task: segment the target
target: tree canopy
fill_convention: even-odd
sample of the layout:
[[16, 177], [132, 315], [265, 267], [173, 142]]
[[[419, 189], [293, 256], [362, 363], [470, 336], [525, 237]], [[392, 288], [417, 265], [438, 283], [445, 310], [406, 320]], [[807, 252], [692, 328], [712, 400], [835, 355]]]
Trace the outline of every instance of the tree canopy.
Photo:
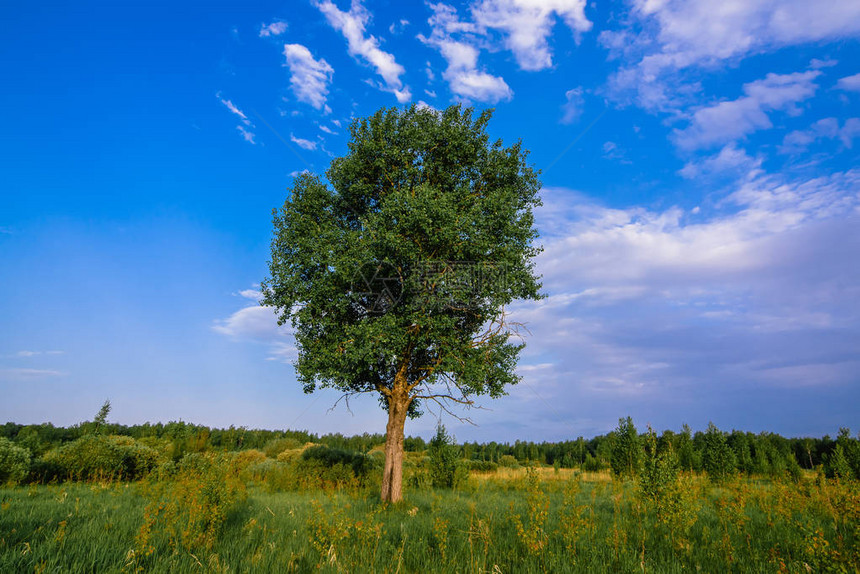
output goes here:
[[538, 179], [520, 142], [505, 147], [500, 140], [491, 143], [485, 130], [493, 112], [487, 110], [474, 117], [472, 109], [453, 106], [441, 112], [413, 106], [405, 110], [387, 109], [351, 123], [348, 154], [332, 161], [325, 180], [311, 173], [298, 176], [284, 205], [273, 213], [274, 232], [269, 277], [263, 283], [263, 304], [276, 308], [280, 324], [292, 323], [298, 350], [297, 375], [306, 393], [325, 386], [350, 394], [376, 392], [389, 415], [382, 497], [388, 501], [400, 499], [403, 429], [406, 417], [420, 415], [420, 406], [430, 400], [446, 410], [453, 402], [471, 406], [475, 395], [501, 396], [506, 386], [519, 382], [514, 367], [523, 343], [504, 309], [516, 299], [539, 299], [540, 284], [532, 260], [539, 251], [532, 210], [540, 204]]

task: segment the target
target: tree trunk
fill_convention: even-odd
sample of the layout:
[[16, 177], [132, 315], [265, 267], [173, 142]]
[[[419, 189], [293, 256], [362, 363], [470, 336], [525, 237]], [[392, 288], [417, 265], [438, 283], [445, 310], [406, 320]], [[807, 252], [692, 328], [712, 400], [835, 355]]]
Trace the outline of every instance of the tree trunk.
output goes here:
[[388, 411], [389, 417], [386, 429], [385, 460], [382, 480], [381, 497], [383, 501], [396, 503], [402, 499], [402, 470], [404, 451], [404, 428], [410, 401], [408, 395], [395, 385], [395, 390], [388, 398]]

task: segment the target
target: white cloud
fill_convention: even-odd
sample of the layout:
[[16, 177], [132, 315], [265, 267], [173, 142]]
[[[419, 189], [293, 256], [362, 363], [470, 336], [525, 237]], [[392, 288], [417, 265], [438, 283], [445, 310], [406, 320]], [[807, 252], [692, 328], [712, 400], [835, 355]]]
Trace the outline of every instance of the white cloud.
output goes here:
[[26, 381], [35, 379], [50, 378], [65, 376], [67, 374], [61, 371], [46, 369], [18, 368], [6, 368], [0, 370], [0, 380]]
[[259, 32], [259, 37], [264, 37], [277, 36], [282, 34], [286, 31], [287, 27], [287, 23], [282, 21], [275, 21], [267, 25], [265, 24], [261, 25], [261, 28]]
[[244, 127], [240, 125], [236, 126], [236, 127], [242, 137], [245, 141], [254, 145], [256, 144], [255, 139], [255, 134]]
[[503, 79], [478, 69], [479, 50], [469, 42], [454, 40], [452, 34], [470, 32], [476, 30], [473, 24], [460, 21], [454, 8], [440, 3], [431, 6], [435, 12], [428, 21], [432, 28], [432, 32], [429, 38], [422, 35], [418, 36], [419, 40], [438, 49], [448, 65], [443, 75], [453, 93], [462, 98], [491, 103], [511, 99], [513, 92]]
[[551, 33], [556, 14], [563, 18], [568, 26], [577, 36], [592, 29], [592, 23], [585, 17], [584, 10], [586, 4], [585, 0], [483, 0], [472, 6], [472, 13], [476, 24], [480, 27], [501, 30], [505, 35], [505, 46], [512, 51], [521, 69], [528, 70], [539, 70], [552, 66], [552, 59], [547, 40]]
[[[716, 67], [726, 60], [737, 61], [750, 55], [808, 42], [831, 41], [860, 35], [860, 2], [809, 2], [805, 0], [727, 0], [716, 4], [711, 0], [633, 0], [626, 28], [603, 32], [599, 38], [615, 57], [623, 57], [626, 63], [610, 82], [611, 90], [617, 95], [634, 91], [639, 104], [649, 109], [663, 109], [677, 107], [677, 99], [685, 97], [673, 78], [676, 73], [690, 67]], [[694, 93], [697, 86], [687, 86]]]
[[336, 135], [339, 133], [324, 125], [320, 125], [320, 130], [328, 134], [332, 135]]
[[852, 384], [860, 370], [855, 349], [860, 339], [860, 268], [852, 264], [860, 253], [860, 171], [854, 170], [817, 179], [792, 181], [755, 170], [741, 178], [731, 196], [693, 217], [683, 209], [607, 208], [567, 189], [543, 189], [544, 206], [536, 213], [545, 249], [536, 262], [549, 298], [539, 302], [517, 304], [511, 319], [525, 322], [531, 332], [522, 362], [553, 365], [545, 369], [527, 369], [521, 374], [554, 404], [577, 403], [597, 396], [612, 397], [611, 409], [635, 408], [636, 397], [651, 396], [665, 409], [679, 408], [673, 417], [695, 417], [675, 400], [695, 397], [699, 404], [725, 399], [728, 385], [794, 387], [798, 385]]
[[855, 2], [825, 2], [811, 3], [805, 0], [729, 0], [716, 5], [709, 0], [635, 0], [633, 13], [640, 19], [653, 21], [657, 26], [656, 41], [664, 58], [661, 62], [668, 66], [679, 67], [725, 59], [768, 50], [779, 47], [821, 40], [831, 40], [860, 34], [860, 5]]
[[285, 44], [284, 49], [286, 64], [290, 68], [291, 75], [290, 82], [291, 88], [298, 100], [309, 104], [318, 110], [325, 109], [328, 91], [334, 70], [324, 59], [315, 60], [307, 47], [299, 44]]
[[841, 127], [838, 119], [834, 117], [822, 119], [816, 122], [807, 130], [794, 131], [786, 135], [780, 148], [783, 153], [801, 153], [807, 150], [810, 145], [817, 141], [838, 139], [846, 149], [852, 148], [853, 140], [860, 136], [860, 118], [848, 118]]
[[584, 104], [583, 91], [582, 87], [578, 87], [567, 91], [565, 94], [566, 102], [562, 105], [563, 115], [561, 121], [564, 124], [569, 124], [579, 119], [582, 113]]
[[744, 149], [740, 148], [733, 142], [725, 146], [715, 155], [699, 160], [689, 161], [678, 173], [686, 179], [694, 179], [701, 176], [716, 175], [737, 175], [742, 172], [758, 176], [758, 169], [761, 165], [763, 159], [750, 157]]
[[292, 142], [296, 143], [300, 147], [307, 150], [313, 150], [317, 149], [318, 143], [310, 140], [299, 138], [292, 134], [291, 134], [290, 138]]
[[45, 355], [62, 355], [66, 352], [57, 350], [42, 351], [24, 350], [16, 352], [15, 356], [19, 358], [28, 358], [36, 356]]
[[850, 91], [856, 91], [860, 92], [860, 73], [838, 79], [837, 86], [840, 89]]
[[401, 19], [398, 21], [392, 23], [389, 27], [389, 32], [392, 34], [398, 34], [402, 33], [405, 28], [409, 25], [409, 21], [405, 19]]
[[220, 91], [215, 95], [229, 111], [239, 117], [243, 125], [237, 125], [237, 130], [245, 141], [255, 146], [255, 135], [249, 128], [255, 127], [248, 117], [230, 100], [222, 98]]
[[813, 96], [817, 88], [814, 81], [821, 73], [817, 71], [804, 72], [780, 75], [771, 73], [764, 78], [744, 85], [743, 90], [746, 95], [735, 100], [725, 101], [698, 109], [693, 115], [690, 126], [682, 130], [674, 130], [674, 137], [677, 144], [683, 149], [695, 149], [721, 145], [742, 138], [755, 131], [772, 127], [768, 112], [785, 111], [794, 114], [800, 113], [795, 104]]
[[837, 60], [830, 59], [820, 60], [822, 59], [813, 58], [810, 62], [810, 69], [822, 69], [832, 67], [838, 64]]
[[247, 289], [238, 291], [238, 295], [242, 297], [253, 301], [258, 303], [262, 298], [262, 292], [258, 289]]
[[273, 308], [259, 305], [260, 291], [256, 289], [247, 289], [239, 292], [239, 295], [256, 303], [238, 310], [225, 319], [221, 320], [216, 320], [212, 326], [213, 331], [237, 341], [254, 341], [267, 344], [268, 348], [268, 359], [288, 362], [294, 359], [296, 355], [292, 327], [288, 325], [278, 326], [277, 317]]
[[316, 7], [324, 14], [329, 24], [343, 35], [347, 41], [349, 54], [355, 58], [359, 57], [367, 63], [374, 67], [378, 75], [382, 77], [384, 84], [383, 89], [394, 94], [399, 103], [406, 103], [412, 98], [409, 88], [403, 84], [400, 77], [405, 73], [405, 69], [397, 63], [393, 55], [380, 49], [380, 42], [374, 35], [367, 35], [366, 26], [370, 18], [369, 13], [361, 4], [359, 0], [353, 0], [349, 12], [340, 11], [335, 4], [328, 0], [315, 2]]
[[247, 126], [251, 126], [251, 122], [249, 118], [245, 114], [229, 100], [224, 99], [220, 97], [220, 92], [215, 96], [220, 99], [221, 103], [227, 107], [231, 112], [239, 117], [243, 124]]

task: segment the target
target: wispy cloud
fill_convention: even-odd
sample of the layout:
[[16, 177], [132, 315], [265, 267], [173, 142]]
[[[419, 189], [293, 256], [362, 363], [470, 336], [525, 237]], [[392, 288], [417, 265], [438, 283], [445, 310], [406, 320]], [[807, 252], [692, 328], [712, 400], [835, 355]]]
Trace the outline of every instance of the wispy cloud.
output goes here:
[[725, 144], [744, 137], [758, 130], [772, 128], [769, 112], [784, 111], [796, 114], [800, 112], [795, 104], [813, 96], [818, 86], [814, 80], [822, 73], [818, 71], [807, 71], [790, 74], [768, 74], [764, 79], [745, 84], [743, 88], [744, 96], [735, 100], [725, 101], [700, 108], [694, 112], [690, 124], [687, 128], [674, 130], [675, 141], [681, 148], [690, 150]]
[[823, 140], [839, 140], [845, 148], [852, 148], [853, 140], [860, 136], [860, 118], [850, 118], [845, 120], [841, 126], [839, 120], [834, 117], [819, 120], [806, 130], [797, 130], [786, 135], [780, 148], [783, 153], [801, 153], [807, 150], [813, 143]]
[[237, 129], [244, 141], [254, 145], [256, 144], [255, 135], [251, 129], [254, 125], [244, 112], [241, 111], [231, 100], [222, 98], [220, 91], [215, 95], [230, 112], [239, 117], [242, 125], [237, 125]]
[[259, 37], [266, 37], [277, 36], [283, 34], [287, 29], [287, 23], [283, 21], [275, 21], [269, 24], [262, 24], [259, 33]]
[[843, 90], [850, 91], [855, 91], [860, 92], [860, 73], [845, 77], [838, 80], [837, 85], [838, 88]]
[[380, 49], [380, 42], [375, 36], [367, 34], [366, 28], [371, 16], [358, 0], [353, 0], [350, 10], [346, 12], [339, 10], [335, 4], [328, 0], [314, 2], [316, 7], [322, 12], [331, 26], [342, 34], [347, 41], [350, 55], [360, 59], [374, 67], [377, 73], [383, 80], [384, 84], [381, 88], [394, 94], [398, 102], [405, 103], [411, 99], [410, 89], [402, 83], [401, 76], [405, 74], [405, 69], [397, 63], [393, 55]]
[[229, 100], [221, 98], [219, 93], [215, 95], [218, 97], [223, 105], [234, 114], [238, 116], [244, 125], [248, 126], [252, 125], [250, 119], [238, 108]]
[[610, 82], [611, 91], [616, 95], [633, 92], [637, 103], [647, 109], [678, 108], [680, 101], [687, 101], [697, 93], [697, 86], [686, 81], [677, 74], [686, 69], [715, 67], [727, 60], [736, 61], [755, 54], [772, 51], [783, 47], [817, 41], [860, 36], [860, 4], [853, 2], [828, 2], [811, 4], [805, 0], [748, 0], [719, 5], [709, 0], [634, 0], [624, 28], [601, 32], [600, 40], [623, 65]]
[[37, 356], [48, 355], [61, 355], [65, 353], [64, 351], [54, 350], [42, 351], [24, 350], [16, 352], [15, 356], [22, 358], [28, 358]]
[[244, 127], [238, 124], [237, 129], [240, 133], [245, 141], [255, 145], [256, 143], [255, 138], [255, 134]]
[[853, 384], [860, 370], [856, 349], [860, 343], [860, 268], [852, 264], [860, 254], [860, 172], [853, 170], [815, 179], [793, 180], [756, 171], [739, 179], [732, 193], [720, 204], [694, 216], [677, 206], [659, 210], [636, 207], [620, 210], [604, 207], [583, 196], [565, 189], [544, 189], [544, 206], [537, 214], [545, 248], [536, 265], [549, 297], [541, 302], [517, 304], [512, 318], [525, 322], [531, 332], [523, 359], [524, 364], [553, 365], [549, 368], [521, 370], [526, 382], [535, 385], [551, 404], [574, 404], [611, 396], [611, 410], [629, 412], [643, 404], [657, 404], [677, 418], [697, 417], [686, 409], [694, 402], [704, 411], [727, 401], [737, 387], [753, 397], [759, 388], [782, 389], [810, 386]]
[[55, 370], [47, 369], [19, 368], [5, 368], [0, 370], [0, 380], [7, 379], [5, 380], [22, 381], [49, 378], [61, 377], [67, 375], [64, 372]]
[[703, 176], [722, 175], [737, 176], [742, 173], [758, 175], [758, 169], [761, 165], [763, 159], [750, 157], [744, 149], [740, 148], [733, 142], [723, 147], [717, 154], [700, 159], [692, 160], [686, 163], [678, 173], [686, 179], [693, 179]]
[[290, 80], [291, 88], [297, 99], [312, 106], [318, 110], [330, 111], [326, 105], [328, 92], [334, 70], [324, 59], [315, 60], [309, 49], [301, 44], [285, 44], [284, 49], [284, 55], [286, 59], [286, 64], [290, 70], [291, 76]]
[[583, 91], [583, 87], [577, 87], [565, 92], [565, 97], [566, 101], [562, 106], [563, 115], [561, 119], [561, 123], [566, 124], [570, 124], [579, 119], [582, 114], [584, 104]]
[[290, 137], [291, 141], [296, 144], [300, 147], [307, 150], [316, 150], [318, 146], [318, 142], [313, 141], [297, 137], [291, 133]]

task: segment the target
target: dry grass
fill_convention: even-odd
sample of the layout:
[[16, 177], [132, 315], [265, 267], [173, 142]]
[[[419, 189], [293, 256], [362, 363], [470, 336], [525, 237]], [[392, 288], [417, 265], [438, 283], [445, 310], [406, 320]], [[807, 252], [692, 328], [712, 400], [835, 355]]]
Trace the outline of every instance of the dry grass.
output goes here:
[[[612, 478], [611, 471], [607, 470], [592, 472], [583, 472], [577, 469], [556, 469], [549, 467], [533, 468], [542, 482], [566, 482], [578, 474], [583, 482], [610, 482]], [[496, 471], [490, 472], [472, 471], [469, 477], [478, 481], [517, 481], [524, 480], [530, 467], [508, 468], [500, 467]]]

